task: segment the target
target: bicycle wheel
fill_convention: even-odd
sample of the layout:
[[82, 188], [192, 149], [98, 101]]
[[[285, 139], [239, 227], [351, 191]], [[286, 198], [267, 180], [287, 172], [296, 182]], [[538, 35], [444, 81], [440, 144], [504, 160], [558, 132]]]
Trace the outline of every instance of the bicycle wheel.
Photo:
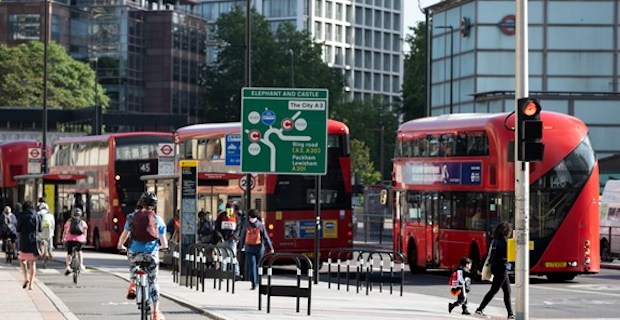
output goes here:
[[149, 315], [148, 300], [146, 289], [146, 287], [143, 283], [142, 279], [141, 278], [141, 283], [139, 287], [141, 292], [140, 296], [141, 296], [140, 302], [141, 306], [141, 320], [147, 320]]

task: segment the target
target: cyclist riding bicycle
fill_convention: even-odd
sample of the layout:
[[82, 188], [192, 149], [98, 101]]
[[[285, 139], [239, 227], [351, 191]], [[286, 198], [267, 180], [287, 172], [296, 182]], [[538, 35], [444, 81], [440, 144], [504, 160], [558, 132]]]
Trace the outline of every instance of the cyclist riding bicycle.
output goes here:
[[53, 249], [53, 242], [55, 226], [55, 218], [49, 211], [49, 206], [44, 202], [40, 202], [38, 208], [38, 213], [40, 217], [41, 228], [41, 232], [38, 233], [38, 237], [41, 241], [41, 249], [40, 251], [43, 258], [46, 254], [50, 259], [53, 259], [52, 253]]
[[72, 272], [71, 268], [72, 256], [71, 256], [73, 248], [76, 247], [78, 254], [78, 258], [80, 262], [80, 268], [82, 272], [86, 269], [83, 263], [82, 245], [86, 243], [88, 226], [86, 222], [82, 218], [83, 214], [81, 208], [75, 208], [70, 219], [64, 224], [63, 241], [67, 250], [65, 276], [68, 276]]
[[155, 212], [158, 200], [155, 194], [151, 192], [146, 192], [141, 195], [139, 203], [143, 208], [127, 216], [126, 222], [118, 243], [117, 248], [122, 251], [126, 251], [125, 243], [131, 235], [131, 243], [127, 255], [130, 265], [130, 283], [128, 288], [127, 299], [136, 299], [136, 276], [133, 271], [141, 263], [149, 263], [145, 269], [150, 289], [149, 292], [153, 307], [152, 310], [152, 316], [154, 320], [160, 320], [164, 318], [159, 308], [159, 293], [158, 278], [159, 250], [166, 250], [168, 247], [168, 242], [166, 236], [166, 226], [163, 219]]

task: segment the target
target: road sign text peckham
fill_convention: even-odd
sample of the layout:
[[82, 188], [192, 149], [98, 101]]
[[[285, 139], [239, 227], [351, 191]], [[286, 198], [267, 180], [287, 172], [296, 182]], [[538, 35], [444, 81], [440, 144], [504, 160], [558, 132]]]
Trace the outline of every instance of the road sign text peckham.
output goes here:
[[326, 174], [328, 89], [293, 89], [271, 88], [242, 88], [242, 137], [241, 172], [293, 174], [309, 175]]

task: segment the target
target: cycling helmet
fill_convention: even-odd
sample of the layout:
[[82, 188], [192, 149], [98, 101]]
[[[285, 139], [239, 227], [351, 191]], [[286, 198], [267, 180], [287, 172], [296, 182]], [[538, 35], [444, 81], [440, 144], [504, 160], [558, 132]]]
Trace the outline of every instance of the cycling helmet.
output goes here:
[[140, 200], [140, 202], [144, 205], [142, 206], [156, 207], [157, 203], [158, 200], [156, 195], [152, 192], [145, 192], [141, 195]]
[[82, 210], [79, 208], [75, 208], [72, 213], [72, 216], [78, 218], [82, 216], [83, 214]]

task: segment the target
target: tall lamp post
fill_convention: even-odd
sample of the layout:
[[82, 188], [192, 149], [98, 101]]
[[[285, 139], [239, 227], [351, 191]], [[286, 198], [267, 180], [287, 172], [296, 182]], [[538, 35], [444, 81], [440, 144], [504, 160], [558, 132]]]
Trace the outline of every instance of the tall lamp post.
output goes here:
[[44, 46], [43, 65], [44, 63], [43, 78], [43, 94], [42, 127], [42, 144], [41, 173], [47, 173], [47, 148], [48, 114], [47, 109], [48, 99], [48, 54], [49, 32], [49, 4], [48, 0], [44, 0], [44, 35], [43, 40]]
[[288, 53], [291, 57], [291, 77], [290, 84], [291, 88], [294, 88], [295, 86], [294, 81], [295, 77], [294, 72], [294, 52], [292, 49], [288, 49]]
[[449, 100], [450, 98], [449, 105], [449, 113], [452, 114], [453, 112], [453, 87], [454, 77], [453, 79], [454, 71], [454, 66], [453, 68], [454, 60], [454, 29], [451, 25], [447, 25], [445, 26], [436, 26], [437, 29], [449, 29], [450, 35], [450, 91]]

